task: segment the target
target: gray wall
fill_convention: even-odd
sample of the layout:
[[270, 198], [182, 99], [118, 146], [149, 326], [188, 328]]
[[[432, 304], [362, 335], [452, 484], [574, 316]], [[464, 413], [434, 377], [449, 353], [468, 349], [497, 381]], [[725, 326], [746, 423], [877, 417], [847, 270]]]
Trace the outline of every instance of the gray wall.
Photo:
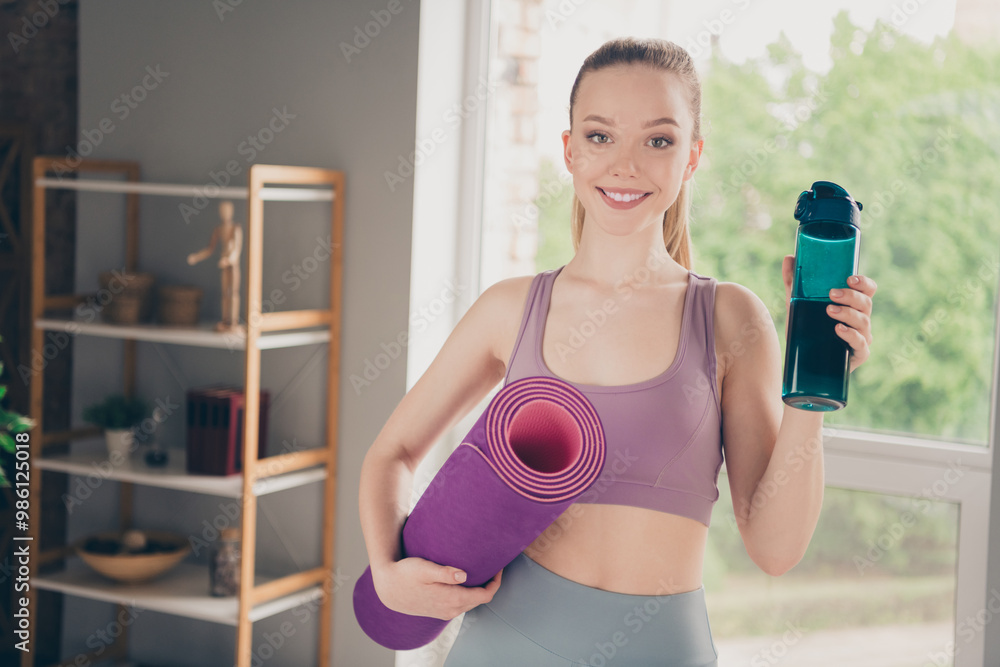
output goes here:
[[[264, 3], [244, 0], [219, 17], [221, 3], [106, 0], [80, 4], [80, 26], [80, 153], [88, 150], [84, 138], [101, 139], [90, 157], [137, 160], [147, 181], [205, 184], [232, 159], [240, 165], [234, 184], [243, 186], [249, 162], [333, 167], [346, 171], [342, 353], [341, 357], [336, 566], [347, 582], [335, 593], [334, 665], [390, 665], [394, 656], [370, 642], [354, 622], [350, 593], [367, 560], [358, 519], [357, 492], [361, 458], [405, 390], [406, 359], [395, 360], [360, 396], [352, 389], [348, 375], [364, 371], [363, 360], [380, 352], [378, 344], [406, 330], [408, 318], [413, 193], [411, 180], [388, 190], [383, 174], [414, 149], [419, 2], [405, 0], [372, 40], [347, 60], [340, 46], [389, 4], [382, 1]], [[188, 268], [182, 257], [205, 244], [217, 219], [214, 204], [186, 222], [178, 208], [183, 199], [143, 197], [140, 267], [168, 283], [194, 283], [206, 288], [205, 318], [218, 313], [219, 287], [213, 259]], [[272, 410], [271, 450], [285, 441], [314, 442], [322, 430], [323, 365], [315, 347], [264, 354], [264, 385], [283, 394]], [[277, 287], [290, 300], [280, 308], [308, 307], [326, 295], [322, 288], [325, 266], [296, 290], [282, 276], [314, 250], [319, 227], [309, 205], [277, 204], [265, 208], [265, 292]], [[259, 523], [259, 571], [278, 573], [317, 562], [318, 489], [304, 489], [265, 499]], [[233, 630], [147, 612], [139, 616], [132, 633], [135, 657], [187, 665], [224, 665], [231, 657]], [[186, 387], [242, 379], [239, 355], [169, 346], [140, 345], [138, 389], [145, 395], [178, 401]], [[81, 195], [77, 290], [95, 290], [97, 271], [121, 264], [121, 198]], [[220, 499], [139, 488], [136, 523], [200, 534], [206, 521], [220, 515]], [[74, 385], [74, 415], [94, 397], [116, 388], [120, 343], [79, 339]], [[255, 648], [285, 620], [295, 624], [296, 635], [269, 662], [284, 665], [312, 665], [317, 625], [288, 614], [255, 624]], [[111, 607], [67, 596], [64, 653], [71, 657], [95, 630], [107, 626]], [[113, 527], [117, 485], [108, 483], [71, 515], [71, 536]], [[267, 127], [276, 109], [295, 115], [264, 149], [252, 157], [247, 137]], [[132, 109], [119, 98], [146, 78], [147, 67], [166, 73]], [[181, 445], [184, 426], [177, 417], [164, 423], [159, 436], [167, 445]], [[245, 206], [237, 204], [237, 221], [245, 219]]]

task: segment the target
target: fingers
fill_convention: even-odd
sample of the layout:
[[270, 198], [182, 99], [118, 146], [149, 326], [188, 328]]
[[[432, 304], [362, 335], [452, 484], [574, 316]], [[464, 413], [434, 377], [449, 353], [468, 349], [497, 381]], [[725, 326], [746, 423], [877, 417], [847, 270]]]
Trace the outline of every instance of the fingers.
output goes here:
[[782, 267], [782, 271], [783, 279], [786, 290], [786, 298], [790, 298], [792, 285], [794, 278], [794, 269], [795, 255], [786, 255], [783, 260]]
[[828, 314], [837, 321], [836, 330], [837, 335], [848, 343], [852, 349], [851, 370], [855, 369], [869, 357], [873, 339], [872, 334], [871, 317], [873, 306], [873, 297], [877, 289], [876, 282], [865, 276], [855, 275], [848, 279], [849, 289], [835, 289], [830, 291], [830, 299], [835, 303], [827, 307]]
[[873, 307], [873, 299], [877, 286], [874, 281], [864, 276], [851, 276], [847, 282], [853, 287], [846, 289], [834, 289], [830, 291], [830, 298], [836, 305], [829, 306], [827, 310], [831, 317], [859, 331], [869, 346], [872, 342], [871, 329], [871, 315]]
[[473, 587], [464, 589], [469, 595], [470, 608], [490, 602], [499, 588], [501, 582], [502, 570], [482, 587]]
[[500, 585], [501, 573], [497, 573], [491, 580], [482, 586], [466, 586], [467, 574], [463, 569], [439, 564], [431, 561], [415, 557], [409, 557], [386, 563], [372, 569], [372, 576], [378, 597], [392, 610], [413, 615], [427, 616], [445, 620], [449, 620], [479, 605], [490, 601]]
[[846, 289], [834, 289], [830, 291], [830, 297], [832, 301], [858, 310], [870, 316], [872, 310], [873, 300], [872, 298], [875, 292], [875, 286], [874, 282], [867, 278], [863, 278], [857, 283], [859, 287], [854, 287]]
[[872, 341], [871, 326], [870, 316], [865, 312], [850, 306], [828, 305], [827, 310], [828, 314], [834, 319], [858, 332], [866, 345], [870, 345]]
[[436, 586], [446, 586], [445, 599], [445, 612], [439, 617], [450, 619], [468, 611], [482, 604], [490, 602], [493, 598], [500, 585], [502, 570], [483, 586], [466, 587], [461, 585], [438, 583], [431, 585]]
[[836, 331], [837, 335], [848, 343], [852, 349], [850, 364], [850, 368], [852, 371], [862, 363], [867, 360], [870, 354], [870, 345], [861, 332], [842, 323], [836, 324]]
[[477, 591], [488, 593], [488, 597], [483, 601], [488, 601], [499, 586], [502, 573], [502, 570], [482, 586], [471, 586], [467, 587], [459, 585], [464, 583], [467, 578], [467, 573], [458, 568], [447, 566], [435, 566], [433, 576], [428, 583], [435, 584], [442, 584], [450, 586], [457, 591], [468, 591], [473, 595], [477, 595]]
[[464, 583], [467, 577], [466, 573], [462, 570], [458, 568], [447, 566], [434, 566], [431, 580], [432, 582], [448, 584]]
[[877, 285], [875, 281], [868, 277], [859, 275], [849, 277], [848, 281], [848, 285], [853, 289], [860, 291], [870, 298], [874, 295], [877, 289]]
[[491, 599], [500, 585], [503, 570], [500, 570], [485, 586], [484, 590], [489, 593]]

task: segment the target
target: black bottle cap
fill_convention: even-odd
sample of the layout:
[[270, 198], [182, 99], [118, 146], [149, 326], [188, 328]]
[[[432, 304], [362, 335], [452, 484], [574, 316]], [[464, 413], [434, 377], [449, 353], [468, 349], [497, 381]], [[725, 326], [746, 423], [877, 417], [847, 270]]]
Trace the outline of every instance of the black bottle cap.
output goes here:
[[794, 213], [794, 217], [802, 224], [818, 221], [831, 221], [849, 224], [860, 228], [860, 212], [863, 206], [860, 202], [856, 202], [846, 190], [837, 184], [826, 181], [817, 181], [812, 184], [811, 189], [803, 192], [799, 195]]

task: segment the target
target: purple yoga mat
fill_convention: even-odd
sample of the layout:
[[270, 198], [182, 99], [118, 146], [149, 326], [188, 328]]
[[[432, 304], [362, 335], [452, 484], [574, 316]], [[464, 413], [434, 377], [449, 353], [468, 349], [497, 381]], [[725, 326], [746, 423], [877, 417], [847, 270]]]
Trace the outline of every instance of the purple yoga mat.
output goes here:
[[[463, 441], [442, 466], [406, 520], [402, 532], [403, 554], [463, 569], [467, 574], [466, 586], [481, 586], [498, 573], [570, 506], [598, 478], [605, 460], [605, 434], [595, 408], [579, 390], [562, 380], [546, 377], [532, 377], [514, 381], [499, 390]], [[390, 649], [407, 650], [427, 645], [444, 629], [448, 621], [396, 612], [385, 606], [377, 596], [369, 567], [356, 583], [353, 596], [354, 610], [360, 626], [373, 640]]]

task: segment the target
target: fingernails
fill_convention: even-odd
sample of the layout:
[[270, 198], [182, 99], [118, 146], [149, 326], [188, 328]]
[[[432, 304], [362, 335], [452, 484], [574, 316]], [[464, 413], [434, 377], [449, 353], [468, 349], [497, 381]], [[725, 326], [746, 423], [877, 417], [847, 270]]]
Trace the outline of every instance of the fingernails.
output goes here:
[[839, 298], [843, 296], [843, 291], [838, 289], [835, 289], [830, 292], [832, 298]]
[[828, 306], [828, 312], [833, 313], [838, 313], [842, 310], [840, 306], [834, 306], [836, 305], [832, 306]]
[[858, 276], [850, 276], [847, 281], [851, 284], [856, 284], [860, 282], [860, 277]]
[[454, 577], [456, 581], [457, 582], [461, 583], [465, 581], [466, 579], [466, 575], [464, 572], [458, 571], [460, 572], [455, 572]]

